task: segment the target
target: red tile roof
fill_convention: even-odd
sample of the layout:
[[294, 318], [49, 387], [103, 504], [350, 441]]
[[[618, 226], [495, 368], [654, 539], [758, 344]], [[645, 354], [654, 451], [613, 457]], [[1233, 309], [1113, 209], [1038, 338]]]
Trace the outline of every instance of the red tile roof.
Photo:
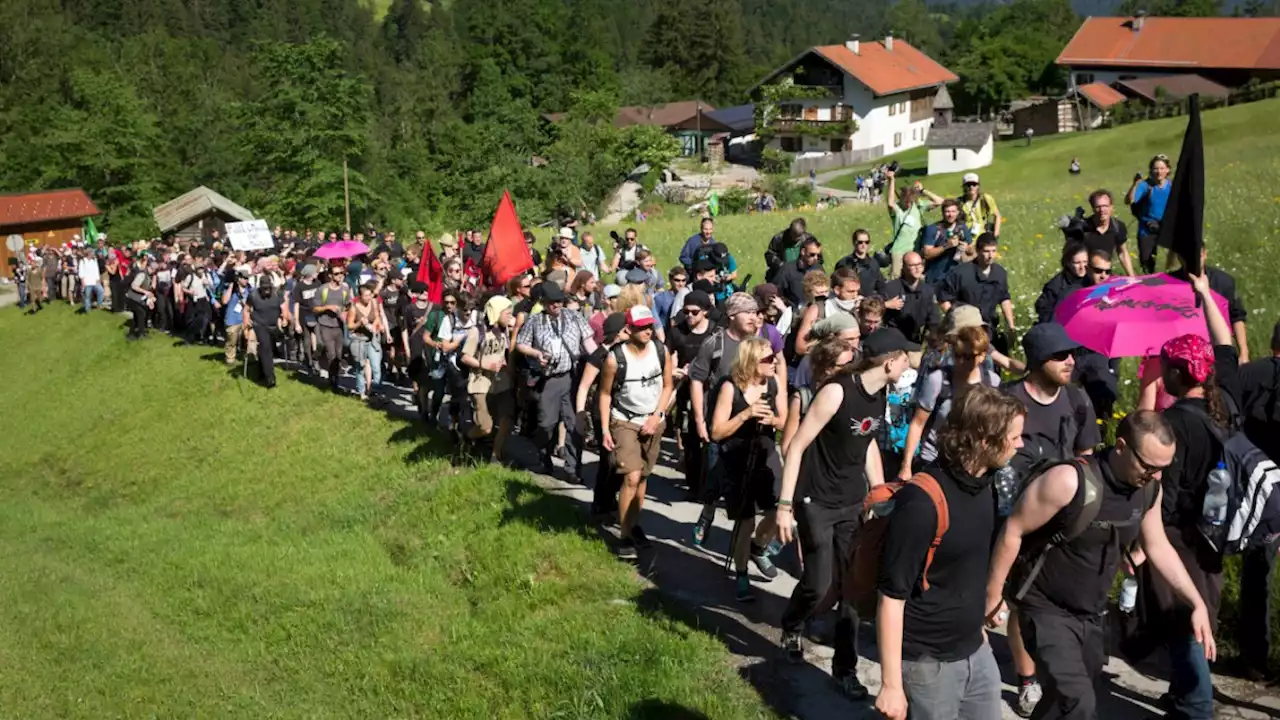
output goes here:
[[1185, 74], [1162, 77], [1145, 78], [1117, 81], [1116, 88], [1152, 102], [1157, 102], [1163, 94], [1168, 100], [1177, 100], [1196, 94], [1206, 97], [1225, 99], [1229, 97], [1231, 92], [1229, 88], [1196, 74]]
[[1091, 17], [1085, 21], [1057, 59], [1057, 64], [1069, 66], [1109, 66], [1136, 67], [1280, 70], [1280, 18], [1232, 18], [1226, 17], [1194, 18], [1152, 17], [1143, 19], [1140, 30], [1134, 30], [1134, 19], [1122, 17]]
[[1078, 91], [1095, 106], [1104, 110], [1125, 101], [1126, 97], [1120, 92], [1108, 85], [1100, 82], [1094, 82], [1079, 86]]
[[818, 54], [871, 89], [874, 94], [880, 96], [916, 89], [935, 86], [957, 81], [959, 77], [902, 39], [893, 38], [891, 51], [882, 42], [861, 42], [857, 55], [844, 44], [813, 47], [812, 51]]
[[23, 194], [0, 195], [0, 227], [29, 224], [61, 220], [78, 219], [97, 215], [101, 213], [84, 190], [76, 188]]

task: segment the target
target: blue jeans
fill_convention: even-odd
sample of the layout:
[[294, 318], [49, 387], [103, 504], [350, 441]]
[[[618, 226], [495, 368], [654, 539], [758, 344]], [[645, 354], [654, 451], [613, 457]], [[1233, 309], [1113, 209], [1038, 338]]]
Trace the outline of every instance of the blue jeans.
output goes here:
[[17, 281], [18, 305], [19, 308], [25, 308], [29, 302], [27, 286], [26, 282], [22, 281]]
[[1195, 720], [1212, 720], [1214, 707], [1210, 666], [1204, 654], [1204, 647], [1188, 633], [1170, 635], [1167, 644], [1171, 666], [1169, 692], [1173, 697], [1172, 716]]
[[362, 343], [363, 347], [362, 357], [356, 359], [362, 363], [360, 370], [356, 373], [357, 383], [357, 392], [363, 395], [366, 391], [365, 377], [363, 370], [363, 363], [368, 363], [371, 369], [372, 386], [377, 387], [381, 382], [382, 347], [378, 339]]
[[101, 284], [96, 284], [92, 285], [86, 285], [83, 289], [83, 308], [87, 314], [95, 305], [94, 301], [96, 297], [96, 306], [101, 307], [105, 300], [105, 290]]

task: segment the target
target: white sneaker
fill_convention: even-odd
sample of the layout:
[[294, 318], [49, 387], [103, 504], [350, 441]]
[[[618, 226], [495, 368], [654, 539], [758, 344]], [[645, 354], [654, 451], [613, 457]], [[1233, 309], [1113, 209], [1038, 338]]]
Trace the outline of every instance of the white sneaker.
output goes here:
[[1042, 698], [1043, 692], [1041, 685], [1037, 680], [1020, 686], [1017, 701], [1013, 708], [1014, 712], [1021, 717], [1028, 718], [1032, 715], [1036, 707]]

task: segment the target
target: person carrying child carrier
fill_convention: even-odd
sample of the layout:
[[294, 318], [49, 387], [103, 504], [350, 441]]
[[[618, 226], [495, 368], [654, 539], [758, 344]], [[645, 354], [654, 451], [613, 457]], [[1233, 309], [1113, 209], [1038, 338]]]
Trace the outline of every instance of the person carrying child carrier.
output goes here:
[[1118, 429], [1116, 443], [1096, 457], [1078, 458], [1052, 464], [1035, 475], [1024, 490], [996, 543], [988, 579], [986, 609], [989, 627], [997, 627], [1007, 615], [1005, 596], [1015, 599], [1025, 645], [1036, 661], [1044, 692], [1035, 717], [1086, 720], [1097, 718], [1097, 684], [1107, 659], [1104, 614], [1115, 575], [1137, 540], [1141, 542], [1151, 567], [1191, 609], [1190, 629], [1206, 661], [1216, 656], [1210, 613], [1167, 535], [1161, 515], [1161, 474], [1172, 465], [1176, 442], [1170, 425], [1154, 411], [1139, 411], [1127, 416]]

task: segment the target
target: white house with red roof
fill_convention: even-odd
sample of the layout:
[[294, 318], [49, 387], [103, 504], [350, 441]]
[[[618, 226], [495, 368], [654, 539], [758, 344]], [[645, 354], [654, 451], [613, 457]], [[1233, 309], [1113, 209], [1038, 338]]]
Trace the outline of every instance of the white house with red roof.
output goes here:
[[1280, 78], [1280, 18], [1190, 17], [1139, 17], [1088, 17], [1057, 58], [1057, 64], [1068, 69], [1070, 89], [1083, 91], [1090, 100], [1104, 104], [1117, 98], [1100, 89], [1124, 81], [1196, 74], [1222, 86], [1237, 87], [1252, 79], [1271, 80]]
[[789, 84], [806, 89], [805, 96], [826, 89], [826, 96], [780, 99], [769, 123], [773, 133], [767, 146], [801, 154], [853, 153], [866, 160], [924, 145], [934, 118], [933, 102], [940, 86], [959, 80], [955, 74], [903, 40], [889, 36], [879, 41], [862, 42], [856, 35], [843, 44], [811, 47], [765, 77], [753, 90], [759, 104], [761, 87]]

